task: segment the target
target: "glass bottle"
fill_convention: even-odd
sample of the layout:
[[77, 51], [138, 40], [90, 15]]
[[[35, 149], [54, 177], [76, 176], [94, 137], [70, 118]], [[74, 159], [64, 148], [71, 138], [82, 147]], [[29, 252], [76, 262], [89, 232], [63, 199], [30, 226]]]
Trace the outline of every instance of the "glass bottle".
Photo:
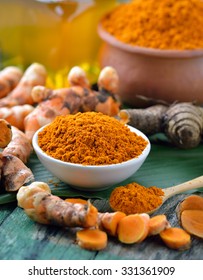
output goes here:
[[[44, 64], [54, 79], [57, 79], [58, 86], [61, 86], [63, 74], [67, 73], [70, 68], [76, 65], [83, 67], [88, 73], [90, 79], [93, 82], [99, 71], [98, 67], [97, 58], [98, 50], [101, 42], [97, 34], [97, 25], [102, 15], [111, 9], [116, 5], [117, 0], [14, 0], [8, 1], [4, 0], [0, 0], [0, 27], [1, 25], [1, 12], [3, 8], [7, 15], [4, 20], [5, 31], [1, 37], [3, 41], [2, 53], [4, 65], [7, 58], [9, 62], [20, 63], [25, 68], [33, 62], [38, 62]], [[15, 18], [12, 28], [8, 18]], [[8, 36], [11, 32], [14, 36]]]

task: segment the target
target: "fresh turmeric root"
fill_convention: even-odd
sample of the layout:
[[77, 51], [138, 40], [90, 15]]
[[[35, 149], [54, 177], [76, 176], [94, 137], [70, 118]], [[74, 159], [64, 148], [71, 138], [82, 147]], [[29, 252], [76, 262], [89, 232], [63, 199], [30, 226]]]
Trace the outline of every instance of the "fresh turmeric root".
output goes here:
[[79, 198], [66, 198], [64, 201], [72, 203], [77, 203], [86, 204], [89, 202], [87, 200]]
[[38, 63], [33, 63], [27, 68], [19, 82], [13, 90], [5, 97], [0, 99], [0, 107], [11, 107], [17, 105], [30, 104], [30, 105], [34, 104], [34, 102], [31, 95], [32, 88], [37, 85], [45, 85], [47, 74], [46, 70], [44, 66]]
[[10, 142], [12, 138], [12, 133], [11, 126], [6, 120], [2, 119], [0, 119], [0, 148], [5, 148]]
[[1, 184], [6, 191], [9, 192], [14, 192], [16, 191], [25, 184], [28, 183], [34, 179], [34, 176], [32, 172], [20, 159], [15, 156], [11, 155], [8, 155], [4, 156], [4, 154], [1, 158], [1, 165], [2, 163], [1, 172]]
[[[63, 88], [52, 90], [47, 88], [43, 86], [37, 86], [33, 88], [32, 93], [32, 97], [35, 103], [38, 103], [38, 106], [26, 117], [24, 122], [25, 128], [25, 133], [29, 140], [31, 141], [34, 134], [39, 128], [53, 121], [56, 116], [61, 115], [74, 114], [80, 112], [94, 111], [101, 112], [108, 115], [113, 116], [118, 114], [120, 104], [116, 97], [116, 94], [102, 87], [101, 91], [95, 91], [89, 88], [89, 85], [86, 80], [83, 72], [81, 69], [81, 76], [83, 77], [78, 76], [80, 72], [77, 67], [77, 72], [75, 75], [74, 71], [70, 71], [71, 74], [69, 78], [70, 83], [75, 85], [69, 88]], [[100, 74], [103, 76], [103, 80], [108, 80], [111, 78], [106, 77], [109, 72], [106, 73], [106, 68], [103, 68]], [[115, 91], [116, 86], [110, 86], [108, 81], [107, 87], [114, 91]]]
[[149, 229], [148, 234], [149, 236], [153, 235], [157, 235], [158, 234], [164, 230], [170, 227], [170, 223], [168, 221], [166, 217], [166, 215], [162, 214], [161, 215], [157, 215], [153, 217], [150, 218], [149, 223]]
[[104, 249], [107, 245], [108, 239], [107, 234], [99, 229], [85, 229], [77, 231], [76, 236], [76, 241], [79, 246], [85, 249], [92, 250], [100, 250]]
[[184, 250], [189, 248], [191, 244], [191, 236], [184, 230], [180, 228], [171, 227], [167, 229], [166, 229], [159, 233], [162, 240], [168, 247], [173, 249]]
[[0, 118], [4, 119], [10, 123], [10, 125], [14, 126], [23, 131], [24, 131], [24, 120], [26, 116], [34, 110], [34, 108], [33, 106], [28, 104], [23, 104], [25, 105], [18, 105], [11, 107], [0, 107]]
[[21, 69], [15, 66], [9, 66], [0, 71], [0, 98], [2, 98], [8, 95], [17, 85], [22, 77], [23, 74]]
[[13, 126], [11, 128], [12, 133], [12, 137], [10, 142], [7, 146], [3, 151], [2, 154], [5, 156], [12, 155], [18, 157], [23, 163], [27, 163], [28, 160], [33, 150], [33, 148], [30, 142], [22, 131], [17, 128]]
[[117, 233], [119, 241], [126, 244], [140, 243], [141, 242], [148, 236], [149, 224], [149, 219], [150, 219], [148, 214], [143, 215], [141, 214], [132, 214], [123, 218], [119, 221], [118, 226]]
[[[46, 224], [52, 224], [65, 227], [92, 227], [96, 225], [98, 212], [96, 208], [89, 202], [86, 204], [71, 203], [67, 202], [60, 198], [51, 194], [48, 185], [46, 187], [46, 192], [44, 189], [40, 191], [41, 182], [35, 182], [34, 185], [31, 184], [25, 187], [21, 187], [18, 192], [17, 197], [18, 205], [23, 208], [28, 216], [35, 221]], [[29, 189], [32, 189], [32, 192], [29, 192]], [[29, 199], [29, 208], [27, 203]], [[24, 191], [26, 187], [27, 191]], [[36, 187], [36, 192], [34, 191]]]
[[144, 109], [129, 109], [120, 110], [119, 114], [121, 121], [135, 127], [140, 130], [147, 135], [152, 135], [160, 132], [164, 133], [173, 144], [178, 147], [185, 149], [193, 148], [199, 145], [202, 139], [203, 129], [203, 108], [199, 106], [194, 105], [191, 103], [184, 102], [166, 106], [161, 104], [152, 106]]

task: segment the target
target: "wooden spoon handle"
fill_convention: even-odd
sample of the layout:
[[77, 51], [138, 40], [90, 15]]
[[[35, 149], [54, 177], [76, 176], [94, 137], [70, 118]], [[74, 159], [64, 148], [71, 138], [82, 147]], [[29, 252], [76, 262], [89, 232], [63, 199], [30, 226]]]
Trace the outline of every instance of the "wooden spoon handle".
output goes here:
[[164, 189], [163, 190], [165, 194], [164, 197], [164, 201], [170, 197], [177, 194], [190, 190], [194, 189], [203, 188], [203, 175], [192, 180], [185, 182], [181, 184]]

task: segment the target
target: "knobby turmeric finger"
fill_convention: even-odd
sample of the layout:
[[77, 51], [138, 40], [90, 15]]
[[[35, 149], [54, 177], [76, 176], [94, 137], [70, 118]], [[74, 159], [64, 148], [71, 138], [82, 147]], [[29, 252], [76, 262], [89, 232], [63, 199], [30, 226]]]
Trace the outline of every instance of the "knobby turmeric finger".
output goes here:
[[38, 63], [33, 63], [27, 68], [19, 82], [15, 88], [5, 97], [1, 99], [0, 100], [0, 107], [11, 107], [17, 105], [29, 104], [31, 105], [34, 103], [32, 98], [31, 95], [32, 88], [37, 85], [45, 85], [47, 74], [46, 70], [44, 66]]
[[76, 232], [76, 241], [80, 247], [90, 250], [100, 250], [104, 249], [107, 245], [108, 238], [106, 233], [105, 232], [98, 229], [84, 229]]
[[144, 109], [127, 109], [119, 111], [120, 121], [126, 123], [137, 128], [147, 135], [152, 135], [156, 133], [164, 133], [172, 143], [178, 147], [185, 149], [191, 148], [195, 147], [199, 145], [202, 139], [203, 127], [203, 109], [201, 106], [195, 105], [189, 102], [182, 102], [173, 104], [169, 106], [161, 105], [154, 105]]
[[168, 107], [164, 105], [158, 104], [159, 105], [154, 105], [144, 109], [124, 109], [120, 110], [119, 115], [121, 123], [122, 122], [137, 128], [147, 135], [152, 135], [156, 133], [160, 133], [162, 130], [162, 122], [163, 116], [166, 111]]
[[201, 210], [183, 210], [181, 214], [181, 224], [184, 229], [189, 233], [200, 238], [203, 238], [203, 211]]
[[168, 247], [173, 249], [184, 250], [189, 248], [191, 244], [191, 236], [184, 230], [180, 228], [171, 227], [160, 232], [160, 236], [163, 241]]
[[12, 138], [12, 133], [11, 126], [6, 120], [2, 119], [0, 119], [0, 148], [5, 148], [10, 142]]
[[22, 186], [20, 190], [20, 191], [17, 192], [17, 196], [18, 206], [25, 209], [34, 208], [33, 201], [33, 195], [36, 193], [45, 191], [49, 193], [51, 193], [51, 191], [48, 185], [49, 184], [43, 183], [45, 182], [34, 181], [28, 186]]
[[87, 77], [86, 73], [81, 67], [75, 66], [76, 67], [72, 67], [72, 68], [68, 74], [68, 81], [71, 86], [80, 86], [86, 88], [90, 88], [90, 83]]
[[3, 151], [2, 153], [4, 156], [11, 155], [18, 157], [23, 163], [27, 163], [28, 160], [33, 150], [33, 148], [30, 142], [25, 135], [24, 132], [13, 126], [11, 128], [12, 134], [12, 138], [10, 142], [7, 146]]
[[9, 94], [17, 85], [22, 77], [23, 74], [21, 69], [15, 66], [9, 66], [7, 67], [6, 67], [0, 71], [0, 98], [2, 98]]
[[0, 118], [4, 119], [9, 122], [12, 126], [14, 126], [23, 131], [24, 131], [24, 120], [26, 116], [34, 110], [34, 108], [33, 106], [28, 104], [23, 104], [25, 105], [18, 105], [11, 107], [0, 107]]
[[[81, 204], [77, 203], [75, 204], [67, 202], [60, 198], [49, 193], [51, 192], [38, 189], [38, 184], [40, 187], [41, 183], [35, 182], [34, 187], [32, 184], [26, 187], [33, 190], [30, 192], [25, 192], [24, 189], [18, 191], [17, 199], [21, 198], [20, 199], [20, 204], [24, 209], [27, 215], [32, 219], [40, 223], [51, 224], [66, 227], [91, 227], [96, 225], [97, 221], [98, 210], [89, 202], [89, 200], [87, 204]], [[29, 198], [29, 203], [23, 203]], [[34, 207], [30, 209], [30, 205]], [[35, 193], [35, 188], [38, 190]], [[27, 204], [29, 208], [27, 210]]]
[[3, 165], [2, 166], [2, 175], [1, 173], [2, 184], [6, 191], [11, 192], [17, 191], [20, 188], [25, 184], [31, 182], [34, 178], [34, 176], [30, 168], [27, 167], [18, 157], [11, 155], [3, 155], [2, 158]]

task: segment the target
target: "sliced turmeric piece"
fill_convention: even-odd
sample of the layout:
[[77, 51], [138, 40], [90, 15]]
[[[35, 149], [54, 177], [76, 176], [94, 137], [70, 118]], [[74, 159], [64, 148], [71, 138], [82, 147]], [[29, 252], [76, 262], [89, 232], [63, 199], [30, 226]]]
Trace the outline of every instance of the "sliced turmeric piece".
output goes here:
[[0, 119], [0, 148], [5, 148], [10, 142], [12, 138], [12, 133], [11, 126], [6, 120], [2, 119]]
[[146, 217], [144, 217], [140, 214], [131, 214], [121, 219], [118, 224], [118, 228], [117, 233], [119, 241], [123, 243], [130, 244], [135, 243], [139, 243], [143, 241], [147, 236], [149, 227]]
[[118, 211], [117, 212], [107, 213], [109, 212], [103, 213], [99, 213], [100, 217], [101, 215], [101, 220], [100, 224], [102, 229], [108, 234], [112, 236], [116, 236], [117, 234], [117, 230], [119, 221], [126, 216], [126, 214], [122, 212]]
[[160, 236], [162, 240], [168, 247], [173, 249], [184, 250], [189, 248], [191, 244], [191, 236], [184, 230], [180, 228], [172, 227], [162, 231], [160, 234]]
[[157, 215], [151, 218], [150, 217], [149, 224], [149, 230], [148, 235], [156, 235], [160, 233], [161, 231], [165, 230], [165, 229], [170, 227], [170, 224], [167, 219], [166, 215], [162, 214], [163, 215]]
[[181, 224], [184, 229], [189, 233], [198, 237], [203, 238], [203, 211], [201, 210], [184, 210], [181, 215]]
[[102, 231], [98, 229], [85, 229], [78, 231], [76, 234], [76, 240], [79, 246], [85, 249], [92, 250], [100, 250], [104, 249], [107, 245], [107, 242], [108, 240], [106, 232]]
[[190, 195], [187, 197], [182, 201], [178, 204], [177, 209], [177, 214], [179, 217], [181, 213], [185, 210], [203, 210], [203, 197], [202, 197], [198, 195]]

